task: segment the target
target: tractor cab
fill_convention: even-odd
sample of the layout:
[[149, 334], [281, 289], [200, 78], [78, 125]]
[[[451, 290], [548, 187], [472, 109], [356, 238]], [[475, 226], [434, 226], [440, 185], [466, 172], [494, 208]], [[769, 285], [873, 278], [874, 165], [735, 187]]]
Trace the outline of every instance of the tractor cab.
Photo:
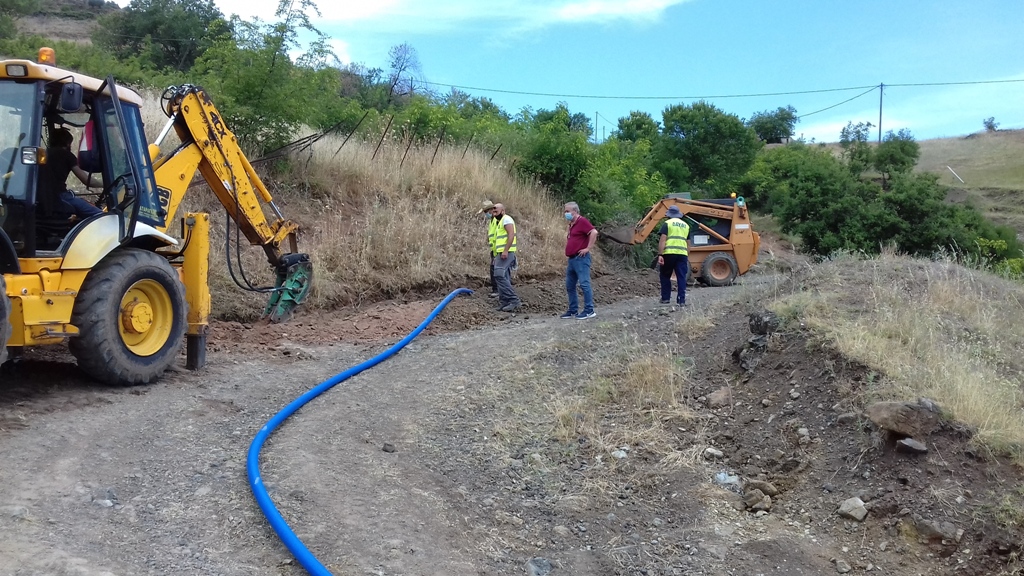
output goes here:
[[0, 70], [0, 244], [0, 266], [15, 259], [61, 257], [74, 237], [95, 220], [116, 217], [119, 241], [131, 240], [136, 221], [163, 225], [162, 213], [140, 112], [141, 99], [135, 92], [115, 86], [112, 78], [102, 81], [55, 68], [53, 49], [43, 48], [36, 63], [8, 59]]

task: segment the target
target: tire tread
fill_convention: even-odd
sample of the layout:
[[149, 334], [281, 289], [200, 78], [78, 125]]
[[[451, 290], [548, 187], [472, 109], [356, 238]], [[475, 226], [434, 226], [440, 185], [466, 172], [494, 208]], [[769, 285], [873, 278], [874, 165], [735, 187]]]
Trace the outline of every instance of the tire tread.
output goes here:
[[[81, 288], [72, 313], [72, 322], [80, 331], [80, 335], [69, 340], [69, 348], [83, 371], [101, 381], [122, 385], [147, 384], [156, 380], [176, 357], [186, 326], [186, 304], [183, 289], [172, 267], [164, 258], [150, 251], [138, 249], [120, 249], [111, 253], [90, 272]], [[134, 272], [147, 267], [159, 269], [174, 280], [175, 289], [169, 292], [176, 317], [172, 322], [172, 332], [167, 346], [153, 356], [154, 362], [133, 362], [132, 354], [124, 347], [117, 329], [117, 321], [110, 322], [107, 316], [112, 305], [110, 298], [116, 298], [118, 308], [120, 300], [128, 286], [119, 286], [119, 281]]]

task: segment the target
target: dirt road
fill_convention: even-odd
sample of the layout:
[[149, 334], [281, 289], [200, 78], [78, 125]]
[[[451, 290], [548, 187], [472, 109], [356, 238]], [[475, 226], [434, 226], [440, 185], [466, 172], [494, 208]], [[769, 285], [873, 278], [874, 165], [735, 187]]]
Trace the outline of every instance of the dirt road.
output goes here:
[[[670, 324], [730, 322], [690, 347], [705, 354], [688, 362], [718, 361], [732, 349], [724, 333], [745, 329], [743, 316], [709, 316], [750, 295], [750, 286], [771, 281], [765, 276], [747, 276], [742, 287], [692, 290], [689, 307], [677, 311], [657, 304], [656, 297], [624, 297], [651, 291], [652, 278], [641, 275], [612, 302], [599, 298], [597, 319], [562, 321], [548, 310], [561, 308], [557, 300], [515, 316], [491, 312], [485, 293], [457, 299], [437, 321], [438, 329], [423, 334], [392, 359], [329, 390], [296, 413], [266, 443], [260, 468], [271, 497], [298, 536], [334, 574], [744, 574], [821, 574], [837, 572], [836, 558], [883, 573], [917, 573], [898, 566], [901, 551], [883, 546], [859, 564], [848, 544], [857, 540], [878, 546], [876, 535], [835, 521], [830, 509], [812, 526], [810, 504], [784, 501], [774, 513], [756, 516], [736, 505], [736, 495], [712, 484], [703, 454], [725, 416], [690, 416], [671, 424], [677, 458], [696, 457], [655, 475], [648, 470], [665, 463], [641, 437], [615, 455], [597, 454], [584, 443], [554, 441], [552, 407], [589, 369], [622, 350], [624, 328], [644, 347], [662, 338]], [[127, 389], [99, 387], [79, 379], [70, 359], [51, 354], [28, 360], [36, 378], [7, 378], [0, 394], [0, 575], [304, 575], [270, 528], [251, 495], [245, 472], [246, 452], [256, 431], [290, 401], [324, 380], [384, 350], [405, 334], [358, 344], [360, 318], [350, 317], [345, 325], [357, 327], [347, 341], [327, 342], [299, 326], [293, 334], [222, 325], [207, 368], [197, 374], [178, 370], [157, 385]], [[392, 325], [399, 317], [414, 327], [434, 303], [383, 305], [365, 316]], [[696, 410], [717, 383], [695, 380], [687, 392]], [[710, 381], [717, 367], [701, 365], [695, 373]], [[535, 288], [534, 295], [558, 293], [555, 285]], [[604, 414], [612, 430], [622, 414]], [[469, 331], [467, 317], [487, 320]]]

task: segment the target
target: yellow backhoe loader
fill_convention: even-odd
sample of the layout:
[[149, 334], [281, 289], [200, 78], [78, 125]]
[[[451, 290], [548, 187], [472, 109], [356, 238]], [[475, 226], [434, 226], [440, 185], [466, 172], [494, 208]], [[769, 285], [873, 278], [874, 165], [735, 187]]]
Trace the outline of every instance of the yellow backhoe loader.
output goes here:
[[670, 194], [659, 200], [635, 226], [600, 233], [602, 237], [624, 244], [633, 245], [643, 243], [664, 217], [669, 207], [676, 205], [690, 225], [690, 235], [687, 240], [688, 247], [689, 275], [707, 285], [717, 287], [733, 284], [737, 276], [745, 274], [751, 266], [757, 263], [761, 237], [753, 229], [744, 199], [733, 194], [731, 198], [696, 200], [677, 194]]
[[[312, 265], [307, 255], [297, 252], [297, 224], [284, 218], [203, 88], [187, 85], [167, 88], [161, 102], [168, 119], [156, 142], [148, 143], [142, 120], [140, 95], [108, 78], [101, 80], [56, 67], [54, 50], [43, 47], [37, 60], [0, 60], [0, 292], [0, 363], [28, 347], [66, 343], [83, 371], [102, 382], [129, 385], [155, 382], [180, 353], [184, 338], [187, 369], [204, 366], [211, 301], [208, 283], [210, 214], [176, 213], [197, 172], [201, 174], [249, 244], [262, 247], [277, 276], [273, 286], [255, 287], [243, 273], [244, 286], [231, 271], [239, 287], [269, 294], [265, 317], [274, 322], [286, 321], [307, 296], [312, 284]], [[67, 178], [69, 168], [97, 182], [99, 214], [74, 215], [74, 199], [48, 170]], [[62, 131], [80, 132], [77, 157], [55, 146], [54, 135]], [[167, 155], [160, 155], [160, 144], [173, 129], [182, 143]], [[169, 234], [169, 229], [180, 225], [181, 241]]]

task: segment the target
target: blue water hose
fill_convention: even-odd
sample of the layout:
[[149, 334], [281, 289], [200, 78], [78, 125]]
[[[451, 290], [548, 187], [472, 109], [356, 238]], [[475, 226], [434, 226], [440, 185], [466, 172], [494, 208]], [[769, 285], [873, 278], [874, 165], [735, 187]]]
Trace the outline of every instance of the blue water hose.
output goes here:
[[259, 454], [263, 444], [273, 430], [298, 409], [312, 399], [333, 386], [387, 359], [406, 345], [414, 338], [458, 295], [463, 293], [472, 294], [471, 289], [459, 288], [448, 295], [418, 327], [396, 344], [382, 353], [323, 382], [294, 400], [266, 423], [255, 436], [249, 448], [247, 459], [247, 469], [250, 486], [257, 502], [271, 526], [299, 563], [313, 576], [331, 576], [331, 574], [306, 547], [291, 529], [274, 505], [263, 485], [259, 470]]

